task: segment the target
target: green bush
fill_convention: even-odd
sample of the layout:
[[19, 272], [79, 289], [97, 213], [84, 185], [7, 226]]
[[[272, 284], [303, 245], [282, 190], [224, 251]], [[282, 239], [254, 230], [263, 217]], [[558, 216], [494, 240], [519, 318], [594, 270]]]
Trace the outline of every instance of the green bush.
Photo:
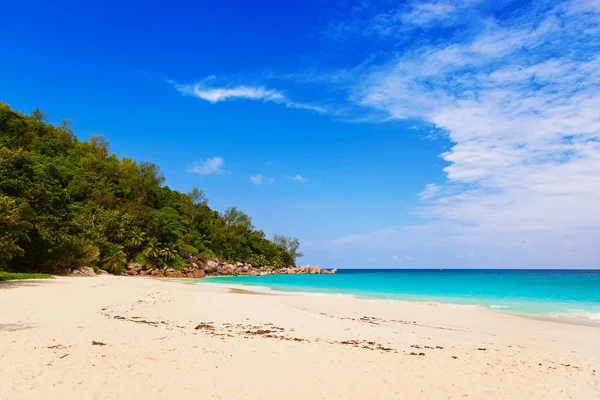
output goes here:
[[119, 274], [123, 272], [125, 267], [127, 263], [127, 257], [123, 250], [122, 246], [113, 245], [109, 252], [102, 260], [102, 265], [105, 270], [111, 273], [115, 274]]
[[249, 260], [250, 264], [254, 267], [260, 268], [261, 267], [268, 265], [268, 262], [265, 256], [261, 255], [252, 255]]
[[183, 244], [179, 246], [181, 252], [188, 255], [192, 256], [196, 256], [199, 254], [199, 250], [192, 246], [187, 244]]
[[173, 258], [170, 263], [170, 266], [175, 269], [180, 270], [185, 268], [189, 266], [188, 265], [179, 254], [176, 254]]
[[142, 253], [139, 253], [135, 256], [134, 261], [134, 262], [142, 265], [145, 266], [149, 265], [147, 260]]
[[208, 249], [205, 249], [205, 250], [201, 252], [200, 256], [204, 258], [206, 260], [214, 258], [216, 258], [216, 257], [215, 253]]

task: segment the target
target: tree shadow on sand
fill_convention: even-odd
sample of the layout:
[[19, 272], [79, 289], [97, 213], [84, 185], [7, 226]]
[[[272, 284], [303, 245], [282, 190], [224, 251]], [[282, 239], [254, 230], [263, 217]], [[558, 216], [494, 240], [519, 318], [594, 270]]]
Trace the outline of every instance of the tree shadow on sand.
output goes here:
[[0, 290], [15, 288], [22, 287], [34, 287], [43, 285], [51, 283], [56, 280], [44, 279], [29, 279], [27, 280], [14, 280], [0, 281]]

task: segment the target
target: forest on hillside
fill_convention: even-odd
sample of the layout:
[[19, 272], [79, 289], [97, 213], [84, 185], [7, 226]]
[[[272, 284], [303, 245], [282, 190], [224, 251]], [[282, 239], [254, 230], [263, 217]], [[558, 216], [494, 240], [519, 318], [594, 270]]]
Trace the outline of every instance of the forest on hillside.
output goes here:
[[57, 127], [47, 123], [47, 116], [37, 109], [27, 116], [0, 102], [0, 268], [15, 271], [65, 273], [82, 266], [99, 267], [118, 274], [132, 260], [145, 266], [185, 268], [184, 256], [202, 254], [228, 261], [244, 261], [258, 267], [267, 265], [276, 267], [293, 266], [300, 255], [298, 238], [277, 235], [270, 241], [264, 232], [255, 228], [250, 217], [233, 206], [221, 213], [211, 209], [202, 190], [195, 188], [188, 193], [181, 193], [164, 185], [164, 178], [155, 164], [119, 157], [109, 151], [109, 143], [97, 135], [88, 140], [77, 140], [67, 120]]

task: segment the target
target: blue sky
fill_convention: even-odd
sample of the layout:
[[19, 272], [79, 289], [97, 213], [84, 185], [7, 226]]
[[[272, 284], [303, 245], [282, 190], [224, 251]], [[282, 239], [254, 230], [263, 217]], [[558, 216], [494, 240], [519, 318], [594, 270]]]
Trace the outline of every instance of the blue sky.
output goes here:
[[45, 2], [9, 1], [0, 17], [0, 32], [4, 38], [0, 71], [0, 100], [26, 113], [39, 107], [57, 123], [68, 117], [80, 138], [95, 134], [108, 138], [113, 152], [160, 165], [169, 186], [184, 191], [199, 185], [218, 211], [234, 204], [252, 216], [255, 225], [267, 233], [299, 236], [305, 256], [300, 262], [332, 267], [424, 268], [599, 268], [600, 255], [600, 4], [599, 0], [538, 1], [431, 0], [398, 2], [380, 1], [180, 2], [159, 3], [134, 1]]

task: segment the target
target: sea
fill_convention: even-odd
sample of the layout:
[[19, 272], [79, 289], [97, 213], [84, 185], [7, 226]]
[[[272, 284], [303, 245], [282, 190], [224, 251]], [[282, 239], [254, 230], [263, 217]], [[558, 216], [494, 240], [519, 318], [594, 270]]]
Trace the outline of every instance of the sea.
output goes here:
[[539, 316], [580, 318], [600, 323], [600, 270], [511, 270], [409, 269], [340, 269], [337, 274], [327, 275], [284, 275], [211, 277], [200, 280], [204, 283], [214, 283], [253, 286], [256, 290], [351, 295], [357, 297], [446, 303], [464, 306], [479, 306], [506, 312]]

